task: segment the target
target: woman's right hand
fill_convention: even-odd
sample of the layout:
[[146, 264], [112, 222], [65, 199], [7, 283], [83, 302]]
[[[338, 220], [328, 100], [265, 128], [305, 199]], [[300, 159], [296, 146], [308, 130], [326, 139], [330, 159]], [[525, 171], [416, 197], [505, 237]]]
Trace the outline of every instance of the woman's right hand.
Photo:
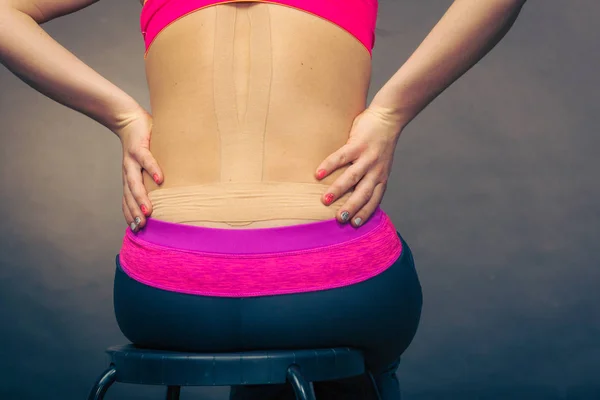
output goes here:
[[163, 181], [163, 174], [157, 162], [149, 150], [153, 118], [144, 108], [140, 107], [133, 112], [127, 115], [114, 133], [121, 139], [123, 153], [122, 166], [123, 188], [122, 210], [126, 221], [132, 230], [136, 232], [145, 226], [146, 218], [152, 214], [152, 205], [149, 199], [143, 182], [142, 171], [145, 170], [158, 185]]

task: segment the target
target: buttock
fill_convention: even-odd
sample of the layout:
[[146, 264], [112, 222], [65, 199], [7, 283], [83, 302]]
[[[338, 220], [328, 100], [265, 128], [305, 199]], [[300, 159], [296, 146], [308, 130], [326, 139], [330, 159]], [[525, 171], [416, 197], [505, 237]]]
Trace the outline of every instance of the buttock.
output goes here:
[[421, 289], [409, 246], [402, 240], [402, 252], [390, 266], [376, 275], [360, 282], [331, 289], [285, 294], [247, 297], [228, 297], [187, 294], [149, 286], [129, 276], [116, 258], [117, 263], [114, 293], [115, 312], [119, 326], [125, 336], [134, 343], [142, 346], [183, 351], [218, 352], [273, 349], [315, 348], [347, 346], [363, 349], [368, 369], [375, 372], [382, 370], [398, 359], [414, 337], [419, 322], [422, 300]]

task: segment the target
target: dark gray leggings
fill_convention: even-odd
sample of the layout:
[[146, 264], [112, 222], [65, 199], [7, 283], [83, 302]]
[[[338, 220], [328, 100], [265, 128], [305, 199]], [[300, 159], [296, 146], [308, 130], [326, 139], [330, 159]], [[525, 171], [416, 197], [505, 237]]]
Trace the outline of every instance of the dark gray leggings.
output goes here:
[[[118, 254], [114, 287], [114, 306], [118, 324], [123, 334], [134, 344], [145, 347], [183, 351], [220, 352], [271, 349], [315, 348], [348, 346], [363, 350], [367, 367], [375, 377], [383, 400], [400, 399], [395, 373], [401, 355], [413, 339], [419, 322], [422, 303], [422, 294], [411, 251], [399, 234], [404, 249], [393, 265], [378, 275], [365, 281], [339, 288], [303, 293], [241, 298], [216, 297], [185, 294], [154, 288], [130, 278], [120, 267]], [[332, 382], [314, 383], [317, 398], [336, 399], [368, 399], [366, 375]], [[230, 399], [241, 400], [294, 399], [293, 394], [286, 385], [234, 386]]]

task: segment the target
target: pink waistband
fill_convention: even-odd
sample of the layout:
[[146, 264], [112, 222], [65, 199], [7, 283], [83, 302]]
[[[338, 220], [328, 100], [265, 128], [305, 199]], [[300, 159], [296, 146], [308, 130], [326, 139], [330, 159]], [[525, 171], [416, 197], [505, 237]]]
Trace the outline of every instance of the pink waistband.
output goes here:
[[127, 228], [119, 256], [121, 267], [132, 278], [150, 286], [165, 290], [198, 295], [229, 297], [246, 297], [304, 292], [329, 289], [357, 283], [379, 274], [390, 266], [400, 256], [402, 248], [401, 242], [392, 222], [380, 207], [359, 229], [347, 224], [341, 224], [334, 219], [297, 225], [268, 228], [234, 229], [211, 228], [166, 222], [149, 218], [144, 229], [135, 234]]

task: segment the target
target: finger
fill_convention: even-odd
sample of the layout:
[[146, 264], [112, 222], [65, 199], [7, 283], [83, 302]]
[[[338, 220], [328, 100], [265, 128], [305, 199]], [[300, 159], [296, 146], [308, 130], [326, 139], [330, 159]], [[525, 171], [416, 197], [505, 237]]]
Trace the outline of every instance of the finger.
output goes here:
[[134, 155], [135, 160], [139, 163], [144, 170], [147, 171], [156, 183], [157, 184], [161, 184], [163, 175], [158, 163], [149, 150], [142, 148]]
[[354, 215], [351, 220], [353, 226], [357, 227], [363, 224], [375, 211], [382, 200], [387, 186], [387, 184], [382, 182], [375, 185], [372, 195], [368, 202], [357, 212]]
[[122, 209], [126, 222], [128, 226], [131, 226], [131, 223], [134, 222], [134, 218], [132, 216], [125, 198], [125, 196], [123, 196], [122, 199]]
[[147, 195], [147, 192], [143, 182], [143, 178], [141, 170], [141, 166], [134, 161], [125, 161], [126, 175], [126, 181], [130, 192], [133, 197], [139, 211], [132, 210], [132, 214], [134, 214], [134, 218], [139, 215], [142, 220], [141, 227], [143, 227], [145, 223], [145, 217], [151, 214], [151, 203]]
[[129, 188], [125, 185], [123, 189], [123, 196], [126, 208], [130, 216], [128, 222], [133, 231], [135, 232], [139, 230], [139, 223], [141, 223], [141, 217], [134, 212], [135, 206], [135, 200], [131, 194]]
[[316, 178], [320, 180], [339, 168], [348, 164], [356, 160], [360, 154], [360, 148], [353, 144], [346, 143], [346, 144], [330, 155], [324, 160], [321, 163], [318, 167], [315, 174]]
[[128, 182], [129, 182], [130, 178], [126, 178], [126, 182], [123, 188], [123, 191], [126, 203], [132, 217], [133, 222], [136, 222], [138, 229], [142, 228], [145, 224], [145, 219], [141, 210], [133, 194], [132, 193]]
[[[347, 200], [337, 212], [337, 218], [341, 223], [351, 221], [355, 218], [358, 211], [360, 210], [372, 199], [377, 182], [375, 178], [371, 174], [364, 177], [357, 185]], [[366, 219], [361, 219], [359, 225]]]
[[330, 205], [337, 199], [341, 197], [353, 187], [359, 183], [367, 173], [372, 162], [358, 159], [360, 160], [354, 163], [343, 172], [331, 185], [325, 192], [322, 197], [322, 202], [326, 205]]

